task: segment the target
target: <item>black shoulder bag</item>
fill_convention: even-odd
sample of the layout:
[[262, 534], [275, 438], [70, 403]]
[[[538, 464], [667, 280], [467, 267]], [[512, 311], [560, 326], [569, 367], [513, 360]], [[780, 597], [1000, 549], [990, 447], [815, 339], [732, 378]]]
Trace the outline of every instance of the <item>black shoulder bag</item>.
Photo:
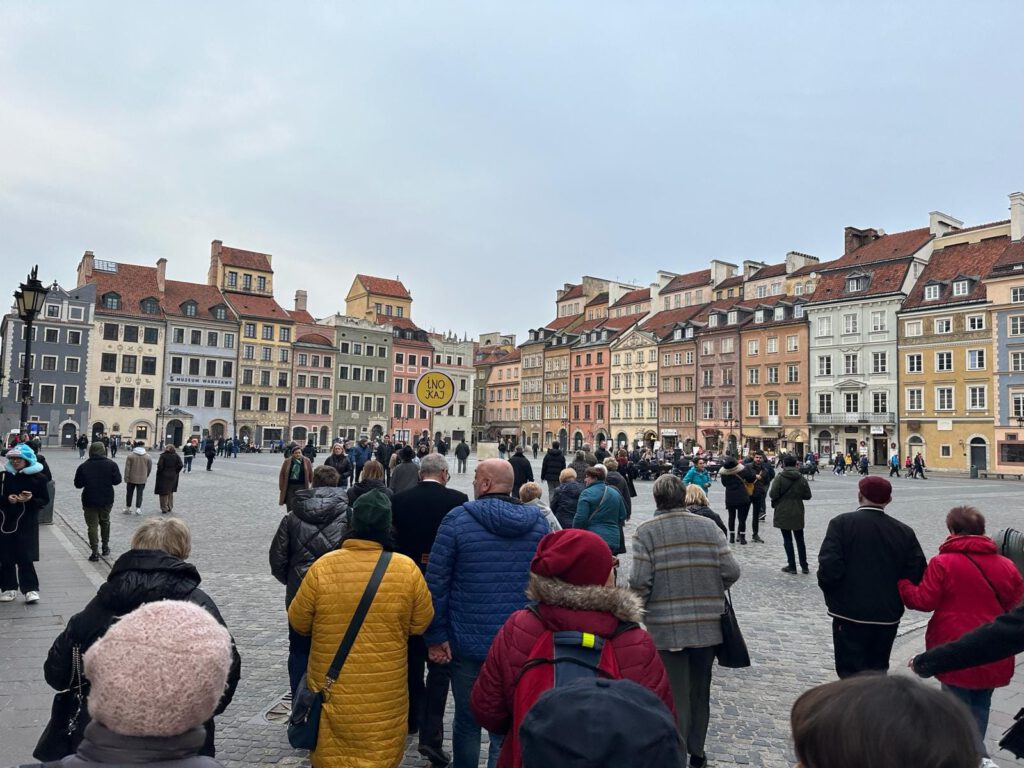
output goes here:
[[719, 666], [729, 668], [745, 668], [751, 666], [750, 656], [744, 639], [740, 630], [731, 599], [730, 591], [726, 590], [724, 610], [720, 617], [720, 621], [723, 640], [722, 644], [716, 648], [716, 655]]
[[378, 560], [333, 661], [327, 673], [321, 690], [315, 692], [309, 689], [307, 674], [303, 675], [296, 690], [288, 726], [288, 741], [293, 748], [312, 750], [316, 748], [323, 703], [329, 698], [330, 689], [337, 679], [354, 643], [380, 585], [392, 556], [391, 552], [383, 551]]
[[51, 709], [50, 718], [33, 752], [33, 757], [43, 761], [58, 760], [62, 757], [74, 754], [82, 739], [84, 728], [89, 719], [85, 706], [88, 684], [83, 675], [82, 653], [79, 645], [75, 643], [72, 647], [72, 669], [68, 689], [55, 694]]

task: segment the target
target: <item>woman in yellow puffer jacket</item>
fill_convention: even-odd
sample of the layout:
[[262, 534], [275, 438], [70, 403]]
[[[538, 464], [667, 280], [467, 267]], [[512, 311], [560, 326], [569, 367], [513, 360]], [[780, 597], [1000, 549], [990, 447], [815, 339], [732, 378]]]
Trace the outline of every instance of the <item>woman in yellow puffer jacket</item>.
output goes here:
[[[339, 677], [323, 706], [316, 750], [310, 755], [313, 768], [395, 768], [402, 760], [407, 734], [408, 699], [407, 682], [407, 646], [409, 636], [424, 633], [434, 617], [431, 597], [419, 567], [406, 557], [395, 552]], [[320, 557], [308, 570], [288, 611], [290, 624], [299, 634], [313, 636], [307, 678], [310, 689], [319, 690], [384, 546], [390, 548], [391, 512], [390, 499], [378, 490], [360, 496], [353, 508], [352, 527], [340, 549]]]

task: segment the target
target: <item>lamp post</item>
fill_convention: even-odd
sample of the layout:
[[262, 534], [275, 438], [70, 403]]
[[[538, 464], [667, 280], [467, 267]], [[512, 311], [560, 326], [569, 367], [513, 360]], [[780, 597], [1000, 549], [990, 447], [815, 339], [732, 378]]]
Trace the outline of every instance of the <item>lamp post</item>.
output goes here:
[[20, 415], [21, 429], [27, 436], [29, 419], [29, 406], [31, 402], [31, 382], [30, 378], [31, 360], [32, 328], [35, 318], [42, 309], [48, 290], [37, 278], [38, 267], [34, 266], [28, 277], [26, 282], [21, 283], [14, 295], [19, 316], [25, 327], [25, 346], [23, 372], [21, 387], [21, 410]]

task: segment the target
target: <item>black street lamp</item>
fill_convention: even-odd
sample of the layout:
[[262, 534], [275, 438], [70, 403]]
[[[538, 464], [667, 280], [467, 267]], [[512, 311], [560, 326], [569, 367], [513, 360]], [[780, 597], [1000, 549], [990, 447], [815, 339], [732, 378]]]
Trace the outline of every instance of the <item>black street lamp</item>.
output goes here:
[[49, 291], [37, 278], [38, 267], [34, 266], [26, 281], [20, 284], [19, 288], [14, 295], [19, 316], [25, 327], [25, 346], [23, 372], [21, 387], [21, 410], [20, 414], [21, 428], [24, 434], [28, 435], [29, 411], [29, 406], [31, 402], [31, 384], [30, 380], [32, 329], [33, 321], [42, 309], [46, 297]]

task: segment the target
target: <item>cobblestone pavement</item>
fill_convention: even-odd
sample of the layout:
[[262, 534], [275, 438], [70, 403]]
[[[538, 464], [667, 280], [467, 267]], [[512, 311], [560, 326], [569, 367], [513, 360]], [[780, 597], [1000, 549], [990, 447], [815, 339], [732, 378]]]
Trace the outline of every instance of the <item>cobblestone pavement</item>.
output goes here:
[[[218, 756], [228, 767], [307, 765], [304, 755], [288, 748], [282, 726], [268, 723], [264, 715], [287, 688], [284, 589], [269, 574], [267, 550], [282, 513], [277, 504], [276, 478], [281, 456], [262, 455], [216, 460], [212, 472], [205, 472], [203, 462], [182, 478], [174, 509], [193, 529], [193, 560], [203, 577], [203, 588], [216, 600], [238, 644], [243, 660], [242, 681], [231, 706], [218, 720]], [[787, 768], [795, 763], [789, 743], [788, 714], [794, 698], [809, 687], [833, 679], [830, 624], [814, 576], [790, 576], [778, 570], [785, 563], [780, 536], [770, 525], [770, 515], [761, 532], [767, 543], [735, 547], [744, 572], [732, 594], [754, 665], [747, 670], [715, 670], [708, 750], [711, 766], [748, 765]], [[0, 662], [0, 746], [0, 765], [29, 760], [30, 729], [41, 729], [49, 694], [39, 668], [50, 640], [62, 622], [94, 594], [91, 578], [104, 577], [110, 566], [85, 562], [84, 522], [70, 481], [78, 461], [76, 451], [54, 451], [47, 455], [58, 484], [58, 525], [43, 531], [44, 557], [59, 560], [42, 563], [42, 601], [32, 622], [19, 621], [34, 616], [22, 603], [0, 605], [0, 636], [4, 644], [24, 638], [29, 647], [19, 658]], [[898, 479], [891, 513], [915, 527], [927, 555], [933, 555], [944, 536], [944, 511], [955, 502], [972, 502], [988, 517], [990, 532], [1020, 521], [1019, 503], [1024, 485], [1012, 482], [933, 478], [926, 481]], [[822, 474], [811, 485], [816, 497], [809, 503], [807, 541], [812, 563], [829, 519], [856, 504], [856, 478]], [[907, 613], [893, 658], [895, 668], [923, 647], [923, 614]], [[1020, 682], [997, 693], [990, 735], [997, 738], [1021, 704], [1024, 688]], [[115, 504], [111, 537], [114, 554], [124, 551], [140, 517], [124, 516]], [[649, 483], [639, 483], [630, 529], [654, 514]], [[18, 719], [9, 715], [19, 692], [31, 698], [36, 714]], [[475, 462], [471, 458], [468, 475], [454, 475], [452, 486], [468, 492]], [[145, 500], [143, 514], [159, 513], [151, 482]], [[412, 743], [402, 766], [424, 766]], [[712, 488], [711, 507], [722, 509], [722, 486]], [[628, 574], [628, 555], [620, 576]]]

